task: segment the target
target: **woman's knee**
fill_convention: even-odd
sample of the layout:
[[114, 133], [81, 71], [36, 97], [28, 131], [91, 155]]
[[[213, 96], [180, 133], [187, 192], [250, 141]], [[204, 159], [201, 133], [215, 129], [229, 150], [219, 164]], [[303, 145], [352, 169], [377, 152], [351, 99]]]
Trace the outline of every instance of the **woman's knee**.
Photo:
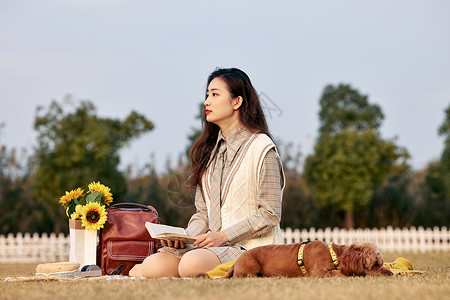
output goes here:
[[183, 255], [178, 266], [178, 272], [181, 277], [194, 277], [198, 275], [209, 271], [213, 269], [220, 264], [220, 260], [212, 251], [205, 249], [198, 249], [190, 251]]
[[151, 255], [145, 259], [140, 267], [140, 270], [143, 277], [149, 278], [172, 277], [179, 277], [178, 270], [178, 265], [180, 260], [174, 256], [166, 253], [156, 253]]

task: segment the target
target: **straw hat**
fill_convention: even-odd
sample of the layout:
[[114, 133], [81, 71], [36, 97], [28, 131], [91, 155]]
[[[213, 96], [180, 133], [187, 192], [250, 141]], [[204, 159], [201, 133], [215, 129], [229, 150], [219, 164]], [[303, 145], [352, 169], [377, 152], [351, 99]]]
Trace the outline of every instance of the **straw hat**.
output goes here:
[[71, 262], [56, 262], [58, 263], [53, 263], [39, 264], [36, 268], [36, 277], [59, 277], [72, 278], [81, 276], [79, 271], [80, 265], [79, 263]]

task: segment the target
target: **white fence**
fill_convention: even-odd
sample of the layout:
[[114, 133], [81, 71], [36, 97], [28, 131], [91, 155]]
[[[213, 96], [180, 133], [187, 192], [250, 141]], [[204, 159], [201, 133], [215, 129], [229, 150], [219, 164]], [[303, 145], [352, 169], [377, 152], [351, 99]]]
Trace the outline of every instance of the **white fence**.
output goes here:
[[437, 227], [424, 229], [423, 227], [398, 228], [387, 227], [379, 229], [353, 229], [349, 230], [336, 228], [332, 229], [330, 228], [314, 230], [314, 228], [301, 230], [297, 229], [293, 230], [289, 228], [283, 229], [283, 235], [284, 243], [295, 243], [310, 240], [321, 240], [325, 242], [333, 242], [337, 244], [350, 244], [356, 242], [362, 242], [366, 241], [375, 243], [382, 252], [439, 252], [450, 251], [450, 230], [446, 227], [441, 228]]
[[[437, 227], [425, 229], [421, 227], [417, 228], [413, 227], [401, 229], [397, 228], [388, 227], [380, 229], [358, 229], [350, 230], [334, 228], [301, 230], [288, 228], [282, 230], [283, 239], [285, 243], [295, 243], [310, 240], [322, 240], [326, 242], [334, 242], [338, 244], [350, 244], [354, 242], [368, 241], [376, 243], [382, 252], [439, 252], [450, 251], [450, 230], [446, 227], [439, 228]], [[0, 234], [0, 263], [11, 262], [44, 262], [67, 261], [69, 252], [69, 237], [62, 234], [44, 234], [40, 236], [36, 233], [32, 235], [28, 233], [15, 235], [9, 233], [6, 237]]]
[[6, 236], [0, 235], [0, 262], [45, 262], [68, 261], [69, 251], [69, 236], [66, 236], [62, 233], [58, 234], [52, 233], [49, 235], [45, 233], [40, 236], [36, 232], [32, 235], [29, 233], [22, 234], [20, 233], [15, 236], [11, 233]]

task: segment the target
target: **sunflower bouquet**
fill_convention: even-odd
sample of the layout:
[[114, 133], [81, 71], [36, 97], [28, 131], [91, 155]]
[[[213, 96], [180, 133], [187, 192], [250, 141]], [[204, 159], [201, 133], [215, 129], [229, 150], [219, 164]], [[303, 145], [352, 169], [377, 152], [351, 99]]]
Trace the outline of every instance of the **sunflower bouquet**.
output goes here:
[[66, 209], [66, 213], [69, 218], [73, 220], [81, 220], [84, 227], [89, 231], [95, 231], [101, 229], [107, 218], [107, 214], [105, 207], [110, 205], [113, 200], [110, 188], [98, 182], [93, 182], [88, 185], [88, 191], [86, 192], [80, 188], [68, 192], [60, 198], [59, 203]]

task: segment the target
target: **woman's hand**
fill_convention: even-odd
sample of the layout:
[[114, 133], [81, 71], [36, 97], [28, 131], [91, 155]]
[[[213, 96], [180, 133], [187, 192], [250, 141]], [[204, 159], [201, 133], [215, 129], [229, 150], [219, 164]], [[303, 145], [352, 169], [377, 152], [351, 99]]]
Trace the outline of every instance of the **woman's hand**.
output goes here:
[[199, 248], [210, 247], [217, 247], [221, 246], [227, 242], [228, 242], [228, 240], [226, 236], [223, 232], [214, 232], [210, 233], [204, 234], [197, 236], [196, 240], [193, 244], [194, 246], [198, 246]]
[[167, 240], [160, 240], [162, 246], [165, 246], [177, 248], [185, 248], [185, 244], [182, 242], [177, 240], [173, 241], [169, 239]]

